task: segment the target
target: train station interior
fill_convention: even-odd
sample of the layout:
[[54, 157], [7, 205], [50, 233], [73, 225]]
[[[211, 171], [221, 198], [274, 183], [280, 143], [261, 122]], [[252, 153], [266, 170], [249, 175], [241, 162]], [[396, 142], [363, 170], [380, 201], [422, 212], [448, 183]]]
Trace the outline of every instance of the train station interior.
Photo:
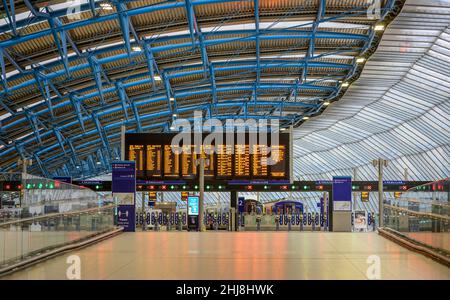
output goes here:
[[7, 280], [384, 280], [450, 280], [450, 0], [110, 0], [45, 1], [3, 0], [0, 4], [0, 281]]

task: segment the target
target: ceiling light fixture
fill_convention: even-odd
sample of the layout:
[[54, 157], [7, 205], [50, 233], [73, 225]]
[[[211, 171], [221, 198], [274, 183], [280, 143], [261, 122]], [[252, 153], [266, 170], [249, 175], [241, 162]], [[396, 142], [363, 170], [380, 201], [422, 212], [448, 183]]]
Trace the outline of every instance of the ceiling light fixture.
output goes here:
[[329, 101], [325, 101], [323, 104], [325, 106], [327, 106], [331, 103]]
[[378, 26], [377, 24], [374, 28], [375, 31], [383, 31], [385, 29], [384, 25], [380, 24]]
[[105, 10], [111, 10], [113, 9], [111, 5], [112, 4], [106, 3], [100, 3], [100, 7]]
[[349, 83], [348, 82], [344, 82], [342, 85], [342, 87], [348, 87], [349, 85]]
[[161, 77], [159, 75], [155, 75], [154, 78], [154, 80], [159, 81], [161, 81]]
[[365, 58], [359, 57], [361, 58], [357, 58], [356, 62], [359, 63], [363, 63], [365, 60]]
[[141, 50], [143, 49], [139, 46], [133, 46], [132, 49], [132, 51], [137, 52], [143, 51]]
[[306, 120], [310, 119], [309, 118], [308, 116], [305, 116], [301, 119]]

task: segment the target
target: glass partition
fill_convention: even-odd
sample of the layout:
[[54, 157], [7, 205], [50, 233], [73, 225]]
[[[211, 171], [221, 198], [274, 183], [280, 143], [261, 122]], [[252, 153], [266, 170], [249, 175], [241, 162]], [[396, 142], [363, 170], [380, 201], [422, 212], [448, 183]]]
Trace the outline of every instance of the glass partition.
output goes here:
[[449, 178], [443, 180], [434, 182], [426, 185], [416, 187], [387, 199], [384, 204], [384, 222], [385, 226], [394, 231], [413, 241], [432, 248], [446, 251], [450, 251], [450, 223]]
[[20, 175], [20, 190], [1, 191], [2, 205], [0, 212], [0, 270], [44, 252], [87, 239], [96, 235], [115, 229], [114, 221], [116, 205], [108, 198], [89, 189], [70, 184], [31, 175]]

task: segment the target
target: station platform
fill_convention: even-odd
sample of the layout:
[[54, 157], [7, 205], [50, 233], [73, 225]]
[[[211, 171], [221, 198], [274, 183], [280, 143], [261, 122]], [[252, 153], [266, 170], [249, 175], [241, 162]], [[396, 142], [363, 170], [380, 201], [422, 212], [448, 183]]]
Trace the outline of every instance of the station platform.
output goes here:
[[69, 252], [1, 278], [2, 279], [66, 279], [67, 257], [75, 254], [81, 258], [81, 279], [152, 279], [209, 280], [213, 279], [228, 280], [236, 279], [243, 280], [320, 279], [367, 279], [368, 257], [374, 255], [380, 258], [380, 279], [450, 279], [450, 269], [426, 257], [408, 250], [374, 233], [298, 232], [207, 232], [203, 233], [183, 232], [138, 232], [134, 233], [124, 233], [78, 251]]

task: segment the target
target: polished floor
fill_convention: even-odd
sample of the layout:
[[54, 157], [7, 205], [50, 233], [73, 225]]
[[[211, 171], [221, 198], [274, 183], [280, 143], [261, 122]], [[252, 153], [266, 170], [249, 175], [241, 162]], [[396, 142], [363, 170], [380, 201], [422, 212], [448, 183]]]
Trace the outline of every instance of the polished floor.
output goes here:
[[433, 233], [431, 232], [410, 232], [406, 233], [403, 234], [405, 234], [411, 238], [415, 240], [431, 246], [437, 248], [443, 249], [449, 251], [450, 251], [450, 233], [448, 232]]
[[69, 255], [77, 254], [81, 261], [80, 273], [82, 279], [367, 279], [368, 268], [374, 265], [374, 260], [367, 262], [368, 258], [380, 260], [380, 279], [450, 279], [450, 269], [416, 253], [410, 251], [374, 233], [285, 232], [208, 232], [204, 233], [174, 232], [139, 232], [135, 233], [125, 233], [78, 251], [68, 253], [7, 276], [1, 279], [66, 279], [66, 273], [69, 265], [66, 261]]

